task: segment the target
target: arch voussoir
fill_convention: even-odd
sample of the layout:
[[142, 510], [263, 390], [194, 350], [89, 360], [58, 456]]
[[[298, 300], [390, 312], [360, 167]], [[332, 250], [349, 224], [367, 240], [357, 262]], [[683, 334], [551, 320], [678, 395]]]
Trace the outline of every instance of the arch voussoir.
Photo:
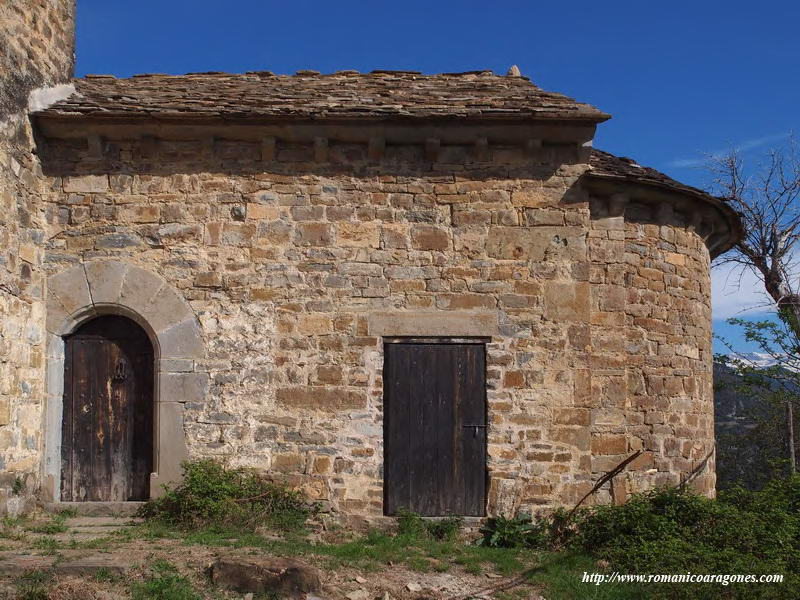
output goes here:
[[187, 455], [184, 427], [184, 407], [187, 402], [196, 403], [204, 401], [208, 383], [208, 374], [197, 370], [197, 361], [206, 355], [198, 321], [190, 305], [176, 289], [158, 275], [146, 269], [117, 260], [96, 260], [72, 266], [49, 277], [47, 284], [47, 329], [49, 333], [47, 356], [47, 409], [45, 417], [46, 444], [45, 477], [47, 493], [54, 502], [60, 498], [60, 441], [64, 372], [64, 336], [71, 334], [82, 324], [99, 315], [116, 314], [129, 317], [141, 325], [151, 337], [156, 355], [156, 399], [155, 466], [151, 478], [151, 496], [160, 495], [163, 484], [177, 481], [181, 476], [180, 463]]

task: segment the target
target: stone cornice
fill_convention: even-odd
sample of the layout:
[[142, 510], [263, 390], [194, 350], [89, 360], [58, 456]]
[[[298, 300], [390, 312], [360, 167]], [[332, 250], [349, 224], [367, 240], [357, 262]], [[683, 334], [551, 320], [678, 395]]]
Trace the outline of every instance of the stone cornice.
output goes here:
[[622, 176], [600, 174], [590, 171], [582, 176], [582, 184], [592, 196], [603, 204], [603, 214], [592, 216], [615, 217], [624, 216], [628, 206], [634, 202], [648, 206], [651, 210], [650, 223], [662, 225], [673, 223], [677, 214], [685, 226], [693, 230], [704, 239], [712, 259], [731, 249], [744, 235], [742, 223], [737, 213], [720, 199], [687, 187], [677, 187], [664, 183], [650, 181], [646, 182]]

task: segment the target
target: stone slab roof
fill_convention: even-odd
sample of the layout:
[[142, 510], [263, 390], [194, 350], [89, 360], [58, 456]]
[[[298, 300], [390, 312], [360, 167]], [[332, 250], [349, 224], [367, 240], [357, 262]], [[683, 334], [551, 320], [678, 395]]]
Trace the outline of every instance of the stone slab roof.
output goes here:
[[46, 116], [63, 117], [200, 118], [293, 120], [414, 119], [523, 120], [577, 120], [600, 122], [611, 117], [595, 108], [560, 94], [544, 91], [522, 76], [497, 76], [490, 71], [429, 75], [408, 71], [374, 71], [365, 75], [351, 70], [324, 76], [312, 71], [301, 71], [292, 76], [275, 75], [269, 72], [250, 72], [243, 74], [211, 73], [195, 73], [177, 76], [158, 74], [137, 75], [130, 78], [90, 75], [75, 81], [77, 93], [39, 113]]
[[722, 201], [710, 195], [701, 189], [686, 185], [652, 168], [639, 165], [633, 159], [626, 157], [621, 157], [593, 148], [590, 155], [591, 176], [606, 177], [630, 180], [646, 184], [651, 184], [709, 198], [718, 201]]
[[723, 217], [727, 225], [727, 230], [719, 232], [723, 238], [711, 250], [712, 258], [723, 253], [735, 245], [737, 241], [743, 237], [744, 231], [740, 217], [728, 204], [723, 198], [714, 196], [700, 189], [682, 183], [652, 168], [639, 165], [632, 158], [621, 157], [593, 148], [590, 157], [590, 168], [588, 175], [599, 180], [610, 180], [623, 181], [650, 186], [687, 195], [717, 210]]

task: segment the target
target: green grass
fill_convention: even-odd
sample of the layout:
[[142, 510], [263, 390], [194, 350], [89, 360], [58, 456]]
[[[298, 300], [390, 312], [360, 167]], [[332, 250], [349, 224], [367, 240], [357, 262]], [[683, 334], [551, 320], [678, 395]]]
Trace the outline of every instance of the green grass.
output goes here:
[[51, 535], [68, 532], [69, 528], [65, 523], [66, 519], [76, 516], [76, 511], [73, 509], [67, 509], [51, 516], [50, 520], [46, 522], [27, 526], [24, 528], [31, 532]]
[[62, 544], [57, 540], [49, 535], [35, 539], [32, 543], [33, 548], [40, 551], [44, 555], [55, 555], [59, 550], [63, 548]]
[[641, 586], [633, 584], [606, 584], [582, 583], [583, 573], [596, 573], [605, 571], [597, 566], [596, 560], [587, 555], [559, 552], [558, 553], [540, 553], [540, 565], [531, 572], [528, 581], [543, 588], [545, 597], [551, 600], [635, 600], [648, 597], [647, 590]]
[[131, 587], [131, 594], [132, 600], [202, 600], [201, 596], [194, 588], [189, 581], [178, 572], [175, 566], [165, 560], [155, 561], [151, 566], [152, 576], [142, 582], [135, 582]]
[[18, 600], [48, 600], [49, 590], [53, 581], [53, 575], [47, 572], [35, 570], [24, 573], [18, 577], [15, 582], [18, 594]]
[[315, 561], [330, 569], [346, 566], [356, 567], [366, 571], [376, 571], [390, 564], [402, 565], [419, 572], [446, 572], [454, 565], [461, 565], [469, 572], [477, 574], [490, 571], [505, 575], [517, 573], [530, 565], [531, 553], [520, 549], [490, 548], [456, 542], [449, 540], [438, 540], [422, 533], [392, 535], [377, 531], [372, 531], [365, 535], [343, 543], [313, 543], [304, 538], [288, 536], [280, 539], [266, 538], [253, 533], [217, 527], [203, 529], [184, 535], [183, 542], [188, 545], [196, 545], [241, 548], [257, 548], [276, 555], [314, 557]]

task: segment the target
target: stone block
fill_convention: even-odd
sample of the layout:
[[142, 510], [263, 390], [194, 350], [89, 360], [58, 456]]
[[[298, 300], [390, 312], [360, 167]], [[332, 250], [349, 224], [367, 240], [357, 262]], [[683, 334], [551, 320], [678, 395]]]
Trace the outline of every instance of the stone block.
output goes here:
[[196, 274], [193, 283], [195, 287], [212, 288], [217, 288], [222, 286], [222, 277], [221, 273], [214, 271], [204, 271]]
[[272, 558], [250, 558], [231, 557], [218, 559], [210, 567], [211, 581], [216, 587], [244, 594], [255, 594], [278, 598], [288, 598], [297, 599], [310, 597], [321, 588], [320, 578], [316, 570], [294, 559]]
[[338, 387], [312, 387], [298, 386], [300, 387], [281, 388], [277, 390], [276, 398], [279, 405], [289, 408], [317, 410], [327, 412], [335, 412], [343, 410], [365, 409], [367, 404], [367, 399], [364, 391]]
[[445, 229], [429, 225], [418, 225], [411, 228], [411, 239], [413, 248], [419, 250], [429, 250], [442, 251], [448, 249], [451, 245], [449, 233]]
[[129, 266], [125, 274], [121, 287], [119, 299], [119, 304], [128, 307], [141, 314], [148, 305], [165, 284], [164, 280], [148, 270], [133, 266]]
[[589, 409], [579, 408], [553, 408], [553, 420], [555, 424], [562, 425], [575, 425], [586, 426], [590, 425], [590, 419], [591, 415]]
[[333, 329], [333, 324], [330, 316], [315, 314], [299, 315], [297, 323], [297, 332], [303, 335], [319, 335], [332, 333]]
[[66, 333], [63, 329], [67, 324], [67, 319], [69, 315], [61, 303], [52, 290], [48, 290], [46, 301], [46, 328], [48, 332], [58, 334]]
[[118, 304], [123, 282], [128, 267], [125, 263], [114, 261], [92, 261], [85, 264], [86, 275], [92, 299], [94, 303], [107, 304]]
[[82, 265], [78, 265], [56, 274], [47, 279], [48, 290], [55, 295], [67, 314], [71, 315], [80, 309], [92, 306], [92, 302], [89, 288], [84, 269]]
[[177, 291], [165, 283], [143, 310], [139, 311], [155, 332], [160, 332], [177, 325], [182, 322], [193, 319], [194, 315], [190, 307]]
[[583, 282], [547, 282], [544, 287], [545, 305], [545, 317], [554, 321], [573, 321], [588, 322], [590, 307], [590, 284]]
[[562, 255], [566, 258], [579, 258], [585, 253], [586, 249], [583, 231], [575, 227], [553, 227], [549, 226], [531, 227], [515, 227], [493, 226], [489, 230], [486, 246], [486, 252], [490, 257], [504, 259], [542, 261], [549, 252], [555, 255]]
[[497, 301], [493, 296], [486, 294], [440, 294], [436, 299], [436, 305], [438, 309], [453, 310], [491, 309], [496, 308]]
[[246, 218], [249, 220], [277, 220], [280, 216], [280, 208], [276, 206], [272, 206], [260, 203], [248, 203], [246, 210]]
[[154, 468], [156, 472], [151, 475], [150, 487], [151, 497], [157, 497], [163, 494], [163, 485], [176, 483], [181, 480], [182, 474], [180, 465], [188, 456], [184, 426], [184, 402], [164, 402], [160, 400], [156, 405], [157, 415], [157, 453]]
[[624, 454], [628, 449], [627, 439], [625, 435], [600, 434], [592, 435], [591, 446], [591, 450], [594, 455], [611, 455]]
[[194, 370], [194, 360], [187, 359], [163, 358], [160, 359], [158, 368], [160, 372], [165, 373], [186, 372], [190, 372]]
[[197, 403], [204, 403], [208, 392], [209, 378], [207, 373], [173, 373], [162, 373], [158, 379], [159, 383], [158, 398], [159, 403], [177, 402], [184, 403], [188, 402]]
[[382, 312], [372, 313], [367, 316], [367, 331], [370, 336], [448, 336], [455, 337], [482, 336], [489, 337], [498, 335], [499, 326], [497, 312], [476, 312], [472, 311], [459, 313], [429, 312]]
[[303, 222], [297, 224], [295, 235], [295, 244], [302, 246], [330, 246], [333, 242], [333, 229], [332, 225], [328, 223], [310, 222]]
[[198, 325], [193, 317], [158, 333], [158, 338], [160, 349], [161, 358], [202, 358], [204, 354], [204, 349], [203, 342]]
[[336, 242], [337, 246], [346, 247], [367, 247], [378, 248], [380, 244], [380, 229], [379, 224], [359, 222], [357, 223], [341, 222], [336, 224]]
[[103, 193], [108, 191], [109, 187], [108, 175], [83, 175], [85, 176], [68, 177], [64, 178], [63, 185], [64, 192], [69, 193]]
[[555, 427], [550, 430], [550, 438], [552, 441], [575, 447], [577, 450], [590, 450], [590, 431], [588, 427], [574, 428], [576, 427]]

